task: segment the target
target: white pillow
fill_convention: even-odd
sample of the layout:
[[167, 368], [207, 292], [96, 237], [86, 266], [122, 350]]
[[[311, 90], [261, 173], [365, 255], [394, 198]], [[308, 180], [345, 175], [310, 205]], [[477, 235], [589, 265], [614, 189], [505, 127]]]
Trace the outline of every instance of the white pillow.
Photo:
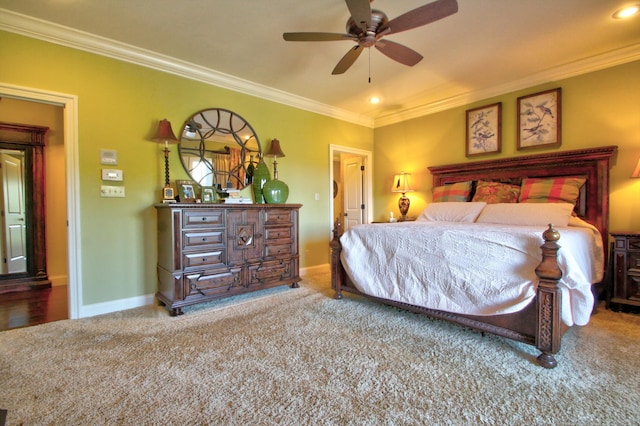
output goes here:
[[490, 223], [512, 225], [527, 225], [538, 226], [552, 224], [559, 227], [567, 226], [573, 209], [573, 205], [568, 203], [498, 203], [496, 204], [490, 204], [485, 207], [477, 219], [476, 223]]
[[417, 219], [417, 221], [433, 221], [456, 222], [466, 222], [470, 223], [474, 222], [486, 204], [485, 202], [438, 202], [436, 203], [432, 203], [427, 206]]

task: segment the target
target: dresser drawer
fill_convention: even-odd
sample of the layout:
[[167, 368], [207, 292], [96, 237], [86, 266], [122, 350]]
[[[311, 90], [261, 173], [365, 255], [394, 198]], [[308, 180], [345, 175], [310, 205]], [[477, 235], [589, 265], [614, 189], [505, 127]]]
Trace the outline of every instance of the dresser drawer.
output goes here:
[[235, 288], [241, 288], [242, 278], [241, 268], [229, 269], [220, 270], [203, 271], [184, 275], [183, 280], [184, 292], [185, 296], [209, 296], [223, 294], [228, 292]]
[[213, 227], [224, 226], [224, 211], [220, 210], [183, 210], [183, 228], [192, 228]]
[[292, 219], [291, 217], [292, 213], [290, 210], [280, 209], [266, 209], [265, 212], [265, 224], [269, 225], [270, 224], [287, 223], [291, 223]]
[[184, 250], [187, 251], [194, 249], [201, 249], [207, 247], [224, 246], [224, 229], [217, 229], [219, 230], [203, 231], [183, 231], [182, 236], [182, 245]]
[[281, 260], [265, 261], [258, 265], [254, 265], [250, 266], [249, 271], [250, 279], [249, 277], [250, 285], [258, 285], [278, 281], [284, 281], [293, 278], [292, 267], [293, 259], [279, 259]]
[[265, 231], [264, 233], [266, 242], [272, 241], [276, 241], [280, 240], [287, 241], [291, 241], [292, 237], [292, 226], [280, 226], [276, 227], [265, 227]]
[[636, 251], [640, 252], [640, 238], [627, 238], [627, 248], [625, 248], [629, 251]]
[[291, 255], [293, 252], [292, 244], [269, 244], [265, 246], [265, 257], [276, 256]]
[[225, 250], [212, 250], [212, 251], [189, 253], [183, 253], [183, 269], [203, 268], [214, 267], [224, 265], [225, 259]]

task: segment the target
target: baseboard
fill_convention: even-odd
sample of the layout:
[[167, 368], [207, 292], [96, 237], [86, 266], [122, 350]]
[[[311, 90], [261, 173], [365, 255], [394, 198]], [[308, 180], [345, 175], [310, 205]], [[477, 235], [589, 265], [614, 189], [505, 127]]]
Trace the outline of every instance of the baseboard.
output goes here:
[[52, 286], [67, 286], [68, 284], [68, 275], [57, 275], [55, 276], [49, 275], [49, 279], [51, 282]]
[[326, 263], [328, 264], [323, 264], [309, 267], [303, 268], [300, 269], [300, 275], [303, 276], [307, 274], [318, 273], [326, 272], [330, 269], [330, 264]]
[[153, 293], [149, 295], [146, 295], [123, 299], [81, 306], [79, 318], [89, 317], [140, 307], [155, 303], [155, 297]]

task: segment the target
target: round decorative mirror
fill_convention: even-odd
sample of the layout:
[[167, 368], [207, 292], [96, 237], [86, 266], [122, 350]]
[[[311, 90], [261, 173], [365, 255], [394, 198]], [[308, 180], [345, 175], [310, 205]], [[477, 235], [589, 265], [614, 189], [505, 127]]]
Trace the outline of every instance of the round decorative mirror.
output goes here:
[[212, 108], [197, 112], [187, 120], [181, 130], [179, 149], [180, 158], [185, 169], [193, 181], [204, 187], [214, 187], [219, 190], [230, 189], [240, 189], [251, 183], [252, 175], [246, 171], [252, 169], [258, 161], [258, 154], [262, 152], [259, 139], [251, 126], [240, 116], [231, 111], [217, 108]]

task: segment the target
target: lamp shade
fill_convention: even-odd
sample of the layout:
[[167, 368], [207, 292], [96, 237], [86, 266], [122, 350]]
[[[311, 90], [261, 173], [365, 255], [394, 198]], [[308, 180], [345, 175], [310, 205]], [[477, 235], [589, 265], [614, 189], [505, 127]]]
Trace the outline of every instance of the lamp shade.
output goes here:
[[399, 174], [395, 175], [393, 182], [392, 189], [391, 187], [392, 192], [401, 192], [399, 193], [413, 192], [411, 174], [402, 172]]
[[157, 130], [156, 134], [152, 139], [153, 141], [161, 143], [170, 144], [174, 144], [180, 142], [176, 137], [171, 127], [171, 123], [168, 120], [164, 119], [159, 121]]
[[280, 146], [280, 143], [278, 139], [273, 139], [271, 142], [270, 148], [269, 149], [265, 156], [272, 157], [285, 157], [285, 155], [282, 150]]

